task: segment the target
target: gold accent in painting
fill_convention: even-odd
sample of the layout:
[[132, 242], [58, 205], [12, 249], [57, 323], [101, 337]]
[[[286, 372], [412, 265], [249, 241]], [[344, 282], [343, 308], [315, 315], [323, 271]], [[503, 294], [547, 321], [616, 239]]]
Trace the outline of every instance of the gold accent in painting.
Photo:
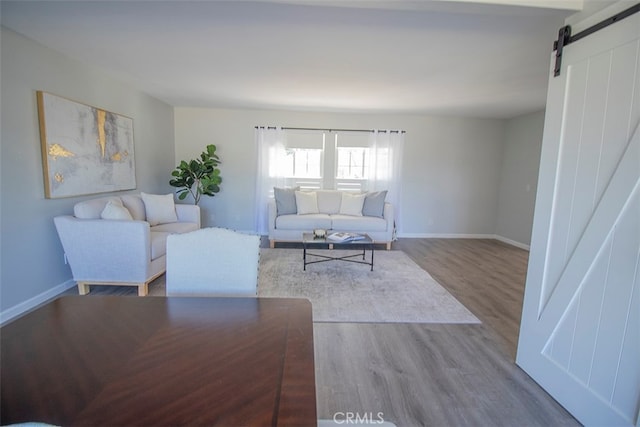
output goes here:
[[122, 161], [123, 159], [123, 157], [127, 157], [128, 156], [128, 152], [126, 151], [122, 152], [118, 152], [112, 155], [111, 158], [112, 161]]
[[48, 155], [51, 156], [55, 160], [59, 157], [72, 157], [76, 155], [71, 151], [67, 150], [59, 144], [55, 143], [56, 144], [52, 144], [49, 146]]
[[97, 121], [98, 139], [98, 143], [101, 149], [101, 154], [103, 159], [105, 157], [106, 137], [105, 131], [106, 111], [98, 109], [96, 111]]

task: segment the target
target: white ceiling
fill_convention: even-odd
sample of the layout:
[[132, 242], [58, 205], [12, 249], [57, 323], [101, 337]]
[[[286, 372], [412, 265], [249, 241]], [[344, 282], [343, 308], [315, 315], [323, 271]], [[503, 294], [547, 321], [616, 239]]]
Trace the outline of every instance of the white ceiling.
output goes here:
[[419, 113], [492, 118], [509, 118], [544, 108], [552, 43], [565, 17], [580, 9], [582, 0], [377, 0], [346, 1], [330, 0], [194, 1], [1, 1], [1, 24], [74, 59], [93, 65], [174, 106], [289, 109], [317, 111]]

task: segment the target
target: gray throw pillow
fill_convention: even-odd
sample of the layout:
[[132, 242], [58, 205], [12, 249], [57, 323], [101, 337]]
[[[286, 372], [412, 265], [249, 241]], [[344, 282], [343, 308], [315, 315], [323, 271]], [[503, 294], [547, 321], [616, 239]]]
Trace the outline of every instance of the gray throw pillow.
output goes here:
[[277, 215], [297, 214], [297, 208], [295, 196], [295, 191], [301, 187], [289, 188], [282, 188], [274, 187], [274, 196], [276, 203], [277, 211]]
[[384, 206], [387, 190], [383, 190], [385, 191], [371, 192], [367, 193], [364, 202], [362, 210], [362, 214], [365, 216], [383, 217]]

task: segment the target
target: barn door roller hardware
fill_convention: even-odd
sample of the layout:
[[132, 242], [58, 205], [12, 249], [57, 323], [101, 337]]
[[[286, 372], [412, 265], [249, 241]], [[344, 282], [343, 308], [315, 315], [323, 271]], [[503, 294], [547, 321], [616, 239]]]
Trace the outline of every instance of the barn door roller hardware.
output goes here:
[[593, 26], [588, 28], [573, 36], [571, 34], [571, 27], [567, 25], [567, 26], [560, 28], [558, 35], [558, 40], [554, 41], [553, 49], [556, 51], [556, 57], [554, 69], [554, 77], [560, 76], [563, 48], [568, 45], [585, 37], [602, 29], [619, 21], [640, 11], [640, 3], [635, 5]]

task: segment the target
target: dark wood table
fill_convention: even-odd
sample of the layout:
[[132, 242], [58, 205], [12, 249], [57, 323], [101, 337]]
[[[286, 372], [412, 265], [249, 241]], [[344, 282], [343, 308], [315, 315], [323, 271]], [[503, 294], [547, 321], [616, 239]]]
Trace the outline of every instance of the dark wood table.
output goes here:
[[64, 296], [0, 328], [1, 424], [35, 421], [59, 425], [206, 425], [231, 426], [315, 426], [317, 422], [315, 390], [313, 337], [311, 304], [307, 300], [278, 298], [184, 298], [101, 296]]

